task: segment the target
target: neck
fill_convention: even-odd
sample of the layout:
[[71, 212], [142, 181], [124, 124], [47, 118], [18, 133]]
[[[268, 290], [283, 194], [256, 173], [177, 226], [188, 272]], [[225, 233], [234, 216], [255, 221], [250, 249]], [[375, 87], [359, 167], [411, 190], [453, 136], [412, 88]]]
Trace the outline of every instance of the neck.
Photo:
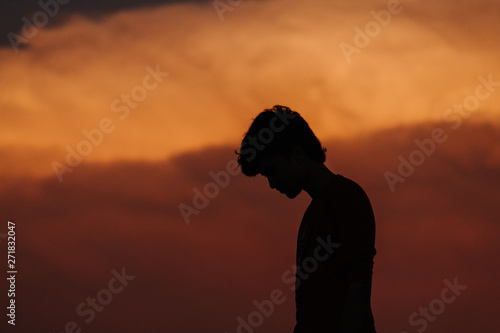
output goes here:
[[307, 173], [307, 177], [305, 182], [303, 188], [310, 196], [313, 200], [329, 182], [333, 178], [334, 174], [323, 164], [312, 164], [309, 169]]

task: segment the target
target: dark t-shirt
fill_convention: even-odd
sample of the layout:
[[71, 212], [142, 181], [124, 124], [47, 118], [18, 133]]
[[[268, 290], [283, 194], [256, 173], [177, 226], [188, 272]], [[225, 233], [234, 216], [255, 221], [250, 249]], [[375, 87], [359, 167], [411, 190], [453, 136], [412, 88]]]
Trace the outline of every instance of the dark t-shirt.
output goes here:
[[[311, 202], [304, 215], [299, 229], [297, 251], [296, 293], [296, 318], [297, 322], [294, 333], [335, 333], [339, 330], [347, 288], [349, 282], [366, 282], [371, 285], [373, 262], [373, 258], [376, 252], [374, 247], [375, 233], [375, 224], [373, 212], [369, 199], [361, 187], [354, 182], [340, 175], [335, 174], [333, 178]], [[367, 309], [362, 333], [375, 333], [371, 306]]]

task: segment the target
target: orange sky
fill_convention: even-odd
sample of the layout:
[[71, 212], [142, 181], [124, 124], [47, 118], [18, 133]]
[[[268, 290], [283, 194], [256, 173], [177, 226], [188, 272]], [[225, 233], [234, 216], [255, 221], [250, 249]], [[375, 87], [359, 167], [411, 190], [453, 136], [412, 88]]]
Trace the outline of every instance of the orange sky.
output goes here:
[[[211, 181], [208, 173], [224, 170], [251, 121], [263, 108], [283, 103], [302, 114], [327, 149], [327, 166], [361, 184], [371, 198], [378, 223], [372, 306], [379, 332], [418, 332], [407, 317], [440, 295], [444, 279], [457, 279], [470, 287], [427, 328], [426, 332], [498, 332], [498, 259], [490, 253], [497, 253], [500, 173], [500, 69], [498, 60], [500, 33], [500, 5], [495, 1], [403, 1], [385, 28], [381, 26], [366, 45], [347, 59], [340, 45], [356, 45], [356, 31], [376, 21], [371, 11], [388, 13], [388, 1], [243, 1], [220, 19], [211, 1], [203, 4], [180, 4], [123, 10], [92, 19], [83, 14], [61, 12], [62, 23], [44, 28], [17, 54], [8, 45], [0, 49], [0, 237], [8, 219], [18, 223], [20, 267], [18, 328], [26, 331], [61, 332], [68, 321], [75, 320], [85, 332], [172, 332], [236, 332], [237, 318], [253, 311], [252, 300], [264, 300], [273, 289], [287, 289], [280, 276], [293, 266], [297, 226], [310, 199], [304, 193], [293, 202], [268, 190], [266, 179], [237, 176], [187, 225], [177, 206], [192, 203], [194, 191]], [[78, 304], [107, 286], [113, 270], [124, 267], [136, 277], [89, 325], [74, 311]], [[417, 148], [415, 141], [429, 139], [437, 127], [448, 137], [408, 178], [389, 187], [385, 172], [398, 173], [399, 156], [407, 159]], [[291, 332], [293, 325], [293, 294], [289, 292], [286, 301], [256, 332]], [[90, 151], [77, 166], [68, 166], [67, 149]], [[53, 165], [66, 165], [74, 171], [57, 174]], [[464, 108], [479, 95], [473, 112]], [[2, 252], [6, 243], [0, 238]]]
[[[1, 124], [0, 139], [1, 149], [21, 160], [17, 153], [43, 155], [36, 164], [36, 173], [52, 174], [51, 161], [63, 162], [67, 145], [74, 149], [85, 137], [81, 131], [98, 128], [102, 118], [110, 119], [115, 126], [92, 151], [84, 161], [107, 161], [117, 159], [159, 159], [205, 146], [238, 141], [251, 118], [263, 108], [279, 103], [287, 105], [303, 113], [322, 138], [349, 136], [399, 125], [441, 119], [445, 110], [474, 92], [478, 76], [492, 75], [495, 81], [500, 81], [498, 62], [498, 29], [494, 29], [498, 13], [487, 2], [464, 4], [459, 23], [447, 5], [430, 5], [419, 1], [402, 2], [386, 27], [381, 27], [367, 46], [352, 54], [349, 64], [340, 47], [343, 42], [355, 46], [356, 27], [363, 29], [374, 18], [369, 11], [387, 11], [387, 2], [346, 3], [339, 1], [296, 2], [265, 1], [261, 2], [245, 1], [233, 10], [225, 12], [221, 21], [212, 5], [171, 5], [157, 8], [122, 11], [94, 22], [85, 17], [73, 16], [64, 25], [42, 30], [30, 40], [29, 47], [18, 53], [9, 48], [0, 49]], [[147, 73], [146, 66], [170, 74], [142, 98], [139, 90]], [[497, 118], [500, 96], [497, 92], [482, 102], [475, 118]], [[132, 94], [134, 87], [140, 100], [127, 106], [121, 96]], [[13, 164], [3, 172], [19, 172], [19, 165]], [[113, 112], [121, 106], [128, 108], [129, 113]]]

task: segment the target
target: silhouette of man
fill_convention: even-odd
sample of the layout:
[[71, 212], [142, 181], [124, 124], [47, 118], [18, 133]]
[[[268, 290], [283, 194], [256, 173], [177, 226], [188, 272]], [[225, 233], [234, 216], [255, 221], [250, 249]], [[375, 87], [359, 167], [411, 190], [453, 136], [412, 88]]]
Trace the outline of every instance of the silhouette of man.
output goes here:
[[267, 177], [270, 187], [293, 199], [304, 189], [312, 199], [304, 215], [298, 232], [297, 251], [297, 267], [295, 281], [296, 325], [293, 333], [356, 333], [375, 333], [375, 327], [370, 304], [373, 260], [376, 251], [374, 247], [375, 235], [375, 221], [370, 201], [361, 187], [351, 180], [332, 172], [324, 165], [326, 148], [323, 147], [305, 120], [296, 112], [284, 106], [277, 105], [270, 109], [266, 109], [256, 117], [245, 135], [240, 148], [237, 152], [239, 165], [246, 176], [255, 176], [259, 174]]

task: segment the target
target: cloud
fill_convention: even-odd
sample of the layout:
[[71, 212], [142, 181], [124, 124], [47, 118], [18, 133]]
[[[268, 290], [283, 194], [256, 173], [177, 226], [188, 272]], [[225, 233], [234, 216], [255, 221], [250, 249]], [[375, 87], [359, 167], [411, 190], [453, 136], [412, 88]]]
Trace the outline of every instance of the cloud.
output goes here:
[[[466, 1], [456, 10], [469, 13], [465, 28], [459, 28], [452, 17], [430, 19], [426, 13], [442, 13], [450, 5], [417, 3], [405, 4], [401, 13], [393, 16], [390, 23], [347, 63], [339, 46], [342, 42], [353, 44], [356, 33], [354, 27], [364, 28], [367, 23], [374, 20], [370, 10], [386, 10], [387, 2], [353, 3], [318, 1], [316, 5], [301, 2], [259, 1], [244, 1], [220, 19], [211, 3], [172, 4], [153, 8], [136, 8], [111, 12], [98, 21], [74, 14], [58, 27], [40, 29], [27, 48], [16, 54], [11, 48], [0, 49], [2, 124], [0, 137], [3, 149], [14, 147], [19, 151], [46, 149], [54, 153], [53, 161], [65, 163], [68, 148], [73, 149], [88, 138], [81, 132], [99, 128], [102, 119], [110, 119], [114, 127], [84, 160], [90, 162], [109, 162], [115, 159], [131, 159], [160, 160], [188, 150], [237, 141], [251, 119], [264, 108], [277, 104], [287, 105], [305, 115], [321, 137], [347, 137], [400, 125], [441, 120], [445, 111], [475, 92], [479, 77], [491, 75], [496, 83], [500, 77], [496, 64], [497, 44], [488, 42], [495, 37], [495, 29], [487, 29], [494, 4], [478, 6]], [[170, 73], [159, 85], [143, 94], [140, 89], [148, 72], [147, 67]], [[475, 117], [494, 118], [500, 96], [496, 90], [488, 99], [481, 102]], [[54, 174], [51, 162], [36, 165], [38, 172]], [[468, 31], [481, 31], [482, 39], [474, 39]], [[463, 52], [471, 43], [483, 45]], [[456, 35], [452, 41], [445, 36]], [[127, 105], [127, 95], [133, 100]], [[5, 173], [16, 173], [13, 168]]]
[[[56, 1], [44, 0], [35, 2], [27, 0], [22, 0], [4, 4], [2, 19], [0, 25], [0, 45], [10, 47], [11, 43], [7, 36], [10, 32], [18, 34], [22, 33], [22, 28], [25, 22], [20, 18], [25, 17], [33, 23], [33, 15], [40, 11], [46, 11], [51, 17], [48, 25], [52, 27], [65, 23], [69, 16], [77, 14], [86, 16], [91, 19], [95, 20], [120, 11], [146, 7], [149, 8], [168, 4], [189, 3], [203, 3], [207, 0], [148, 0], [138, 1], [134, 0], [120, 1], [78, 1], [62, 0]], [[44, 4], [41, 7], [40, 3]]]
[[[414, 331], [407, 317], [440, 295], [444, 279], [457, 278], [469, 287], [427, 330], [467, 332], [496, 325], [498, 261], [489, 254], [498, 252], [498, 195], [500, 156], [497, 107], [500, 99], [497, 88], [454, 130], [444, 113], [475, 93], [479, 76], [500, 80], [497, 56], [496, 2], [410, 2], [348, 64], [339, 46], [343, 42], [353, 44], [357, 31], [375, 18], [369, 11], [386, 9], [387, 2], [297, 1], [244, 1], [220, 19], [211, 3], [172, 4], [153, 8], [136, 7], [131, 1], [121, 6], [106, 2], [91, 14], [81, 1], [38, 32], [18, 54], [8, 47], [0, 49], [1, 92], [0, 200], [2, 221], [17, 222], [19, 266], [19, 327], [28, 331], [62, 331], [67, 321], [75, 321], [84, 331], [99, 332], [163, 331], [166, 324], [172, 332], [236, 331], [236, 318], [254, 311], [253, 300], [265, 300], [274, 288], [286, 291], [287, 300], [261, 328], [261, 332], [290, 332], [293, 324], [293, 294], [281, 276], [293, 265], [297, 227], [309, 200], [305, 195], [290, 201], [268, 190], [265, 179], [236, 176], [186, 225], [177, 205], [193, 205], [194, 191], [213, 181], [209, 173], [224, 170], [251, 119], [262, 109], [281, 102], [302, 113], [328, 150], [327, 164], [334, 170], [359, 182], [370, 195], [377, 218], [377, 251], [374, 281], [373, 306], [379, 331]], [[123, 268], [136, 278], [88, 325], [75, 308], [107, 286], [115, 270]], [[418, 148], [414, 140], [428, 140], [436, 127], [444, 128], [447, 139], [392, 191], [383, 175], [387, 171], [397, 174], [401, 156], [407, 159]], [[54, 161], [67, 164], [68, 150], [92, 151], [59, 183], [52, 167]], [[124, 102], [124, 95], [147, 93], [134, 107]], [[168, 73], [154, 89], [150, 69]], [[103, 131], [102, 119], [110, 120], [113, 130]], [[10, 16], [18, 23], [23, 9]], [[472, 309], [469, 304], [491, 304]]]
[[[26, 331], [62, 331], [67, 321], [75, 321], [82, 329], [98, 333], [116, 330], [121, 332], [158, 331], [167, 325], [176, 332], [219, 331], [236, 332], [237, 316], [245, 317], [254, 310], [253, 300], [267, 300], [272, 290], [281, 289], [287, 299], [259, 329], [263, 332], [287, 332], [293, 327], [293, 294], [281, 275], [290, 270], [294, 262], [296, 234], [302, 215], [310, 200], [305, 194], [291, 201], [270, 190], [263, 177], [247, 178], [240, 174], [231, 177], [229, 183], [186, 225], [178, 209], [180, 203], [192, 205], [195, 187], [203, 192], [206, 184], [213, 181], [209, 173], [225, 170], [228, 161], [235, 158], [230, 145], [183, 154], [164, 161], [115, 162], [106, 164], [88, 163], [82, 166], [60, 184], [55, 177], [14, 181], [9, 185], [3, 185], [0, 195], [2, 219], [15, 221], [19, 262], [18, 326]], [[498, 151], [500, 140], [498, 128], [489, 124], [466, 123], [456, 131], [444, 123], [429, 123], [383, 131], [353, 139], [327, 140], [327, 164], [335, 172], [356, 180], [370, 196], [377, 220], [377, 248], [372, 303], [378, 329], [382, 331], [412, 331], [417, 329], [408, 322], [409, 315], [439, 296], [445, 279], [452, 281], [455, 277], [468, 287], [454, 303], [448, 305], [438, 320], [429, 324], [429, 332], [441, 331], [446, 327], [457, 332], [468, 332], [479, 320], [492, 327], [499, 324], [494, 314], [497, 295], [493, 287], [499, 279], [498, 260], [489, 254], [498, 252], [498, 189], [500, 181]], [[398, 183], [395, 192], [391, 192], [383, 174], [387, 170], [397, 172], [399, 155], [407, 156], [416, 149], [414, 139], [426, 139], [435, 127], [443, 128], [449, 136], [403, 183]], [[87, 324], [87, 316], [77, 315], [76, 307], [106, 287], [113, 276], [111, 271], [123, 268], [136, 278]], [[484, 304], [472, 309], [469, 304]]]

